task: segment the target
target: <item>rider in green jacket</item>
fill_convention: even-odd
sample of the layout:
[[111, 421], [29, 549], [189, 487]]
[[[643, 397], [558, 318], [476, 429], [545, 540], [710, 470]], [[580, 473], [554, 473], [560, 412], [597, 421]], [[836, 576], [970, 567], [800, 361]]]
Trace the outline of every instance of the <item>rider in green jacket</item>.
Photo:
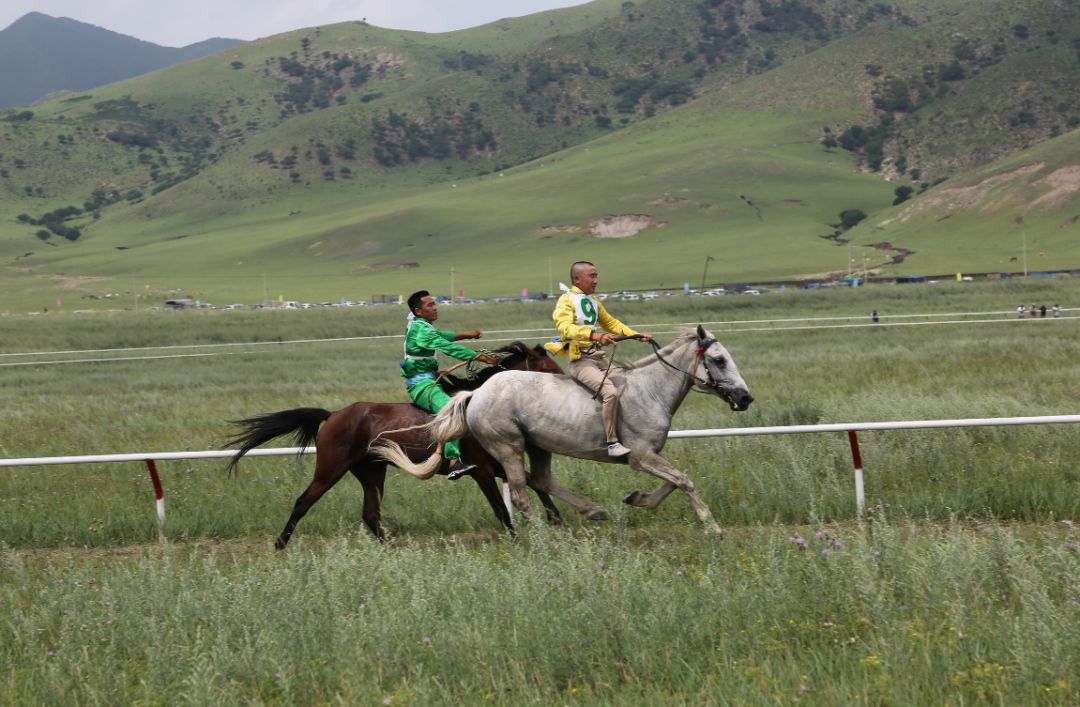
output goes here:
[[[463, 361], [475, 360], [492, 365], [497, 365], [497, 360], [483, 353], [478, 353], [452, 342], [463, 339], [480, 339], [483, 333], [477, 329], [461, 332], [437, 329], [432, 325], [438, 318], [437, 304], [428, 291], [422, 290], [410, 295], [407, 301], [410, 311], [404, 346], [404, 357], [400, 365], [406, 389], [412, 401], [427, 412], [438, 413], [451, 398], [437, 383], [438, 369], [436, 350]], [[449, 479], [456, 480], [476, 466], [462, 461], [459, 441], [453, 440], [444, 444], [444, 457], [450, 461]]]

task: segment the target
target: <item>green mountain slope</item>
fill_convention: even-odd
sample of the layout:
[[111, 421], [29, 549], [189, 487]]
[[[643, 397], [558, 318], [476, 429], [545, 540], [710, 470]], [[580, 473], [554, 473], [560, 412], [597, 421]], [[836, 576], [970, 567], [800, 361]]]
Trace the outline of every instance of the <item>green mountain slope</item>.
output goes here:
[[[556, 270], [578, 256], [605, 262], [607, 288], [698, 284], [704, 259], [711, 254], [710, 281], [826, 276], [850, 265], [839, 224], [842, 210], [872, 214], [849, 235], [868, 248], [854, 256], [880, 272], [972, 270], [968, 230], [938, 236], [951, 247], [905, 244], [913, 225], [882, 239], [869, 230], [902, 207], [915, 208], [952, 183], [933, 185], [1006, 153], [1023, 163], [1023, 150], [1071, 128], [1068, 116], [1080, 110], [1072, 36], [1080, 36], [1073, 6], [1054, 16], [1022, 0], [978, 4], [909, 0], [890, 6], [848, 1], [814, 3], [651, 0], [634, 5], [606, 1], [438, 36], [401, 32], [352, 23], [304, 30], [254, 42], [218, 56], [41, 105], [28, 120], [10, 112], [0, 123], [0, 251], [12, 275], [0, 290], [19, 300], [77, 284], [86, 292], [136, 287], [145, 294], [190, 291], [215, 300], [261, 300], [265, 272], [269, 291], [300, 299], [362, 298], [447, 279], [450, 270], [470, 295], [549, 289], [548, 259]], [[1032, 239], [1065, 218], [1078, 202], [1068, 194], [1027, 225]], [[1046, 255], [1047, 270], [1080, 263], [1080, 246], [1067, 245]], [[1074, 139], [1053, 140], [1056, 165], [1079, 163]], [[895, 188], [909, 185], [918, 195], [904, 206], [892, 207]], [[959, 27], [981, 38], [960, 47]], [[892, 261], [904, 248], [917, 251], [898, 264]], [[72, 276], [106, 278], [96, 285]]]

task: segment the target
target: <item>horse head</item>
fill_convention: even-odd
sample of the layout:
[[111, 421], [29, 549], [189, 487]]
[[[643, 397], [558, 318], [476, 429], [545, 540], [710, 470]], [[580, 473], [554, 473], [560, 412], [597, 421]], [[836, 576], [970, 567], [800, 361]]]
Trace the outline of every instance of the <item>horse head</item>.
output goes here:
[[727, 402], [734, 411], [745, 411], [754, 400], [753, 396], [740, 374], [730, 352], [710, 333], [699, 324], [695, 333], [697, 349], [696, 356], [697, 365], [694, 375], [694, 386], [700, 391], [715, 394]]
[[535, 372], [559, 374], [563, 373], [562, 369], [556, 361], [545, 349], [542, 344], [538, 344], [530, 349], [526, 348], [525, 370]]
[[461, 377], [451, 374], [443, 376], [440, 380], [440, 385], [446, 392], [451, 393], [476, 389], [494, 375], [503, 370], [519, 370], [559, 374], [563, 373], [562, 369], [540, 344], [531, 348], [519, 340], [497, 349], [493, 352], [500, 360], [499, 365], [482, 368], [473, 372], [467, 377]]

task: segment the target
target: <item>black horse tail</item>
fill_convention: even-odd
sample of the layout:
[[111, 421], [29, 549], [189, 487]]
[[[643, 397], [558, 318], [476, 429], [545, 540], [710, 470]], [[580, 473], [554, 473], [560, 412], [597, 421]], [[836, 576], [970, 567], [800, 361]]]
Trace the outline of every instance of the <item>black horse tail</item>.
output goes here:
[[241, 458], [249, 451], [273, 439], [293, 433], [296, 446], [303, 448], [312, 446], [317, 436], [320, 426], [332, 415], [331, 411], [318, 408], [297, 408], [256, 416], [251, 418], [229, 422], [243, 427], [244, 431], [227, 441], [225, 447], [233, 447], [239, 445], [239, 451], [231, 458], [227, 468], [230, 472], [234, 471]]

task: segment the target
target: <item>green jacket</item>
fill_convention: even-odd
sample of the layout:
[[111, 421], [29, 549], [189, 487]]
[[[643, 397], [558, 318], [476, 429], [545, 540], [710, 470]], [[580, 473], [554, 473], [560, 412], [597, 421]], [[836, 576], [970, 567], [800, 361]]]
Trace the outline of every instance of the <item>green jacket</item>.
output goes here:
[[404, 358], [400, 365], [402, 376], [407, 387], [436, 374], [439, 367], [435, 355], [437, 350], [463, 361], [470, 361], [476, 356], [476, 352], [453, 342], [456, 332], [436, 329], [428, 320], [416, 316], [405, 335]]

